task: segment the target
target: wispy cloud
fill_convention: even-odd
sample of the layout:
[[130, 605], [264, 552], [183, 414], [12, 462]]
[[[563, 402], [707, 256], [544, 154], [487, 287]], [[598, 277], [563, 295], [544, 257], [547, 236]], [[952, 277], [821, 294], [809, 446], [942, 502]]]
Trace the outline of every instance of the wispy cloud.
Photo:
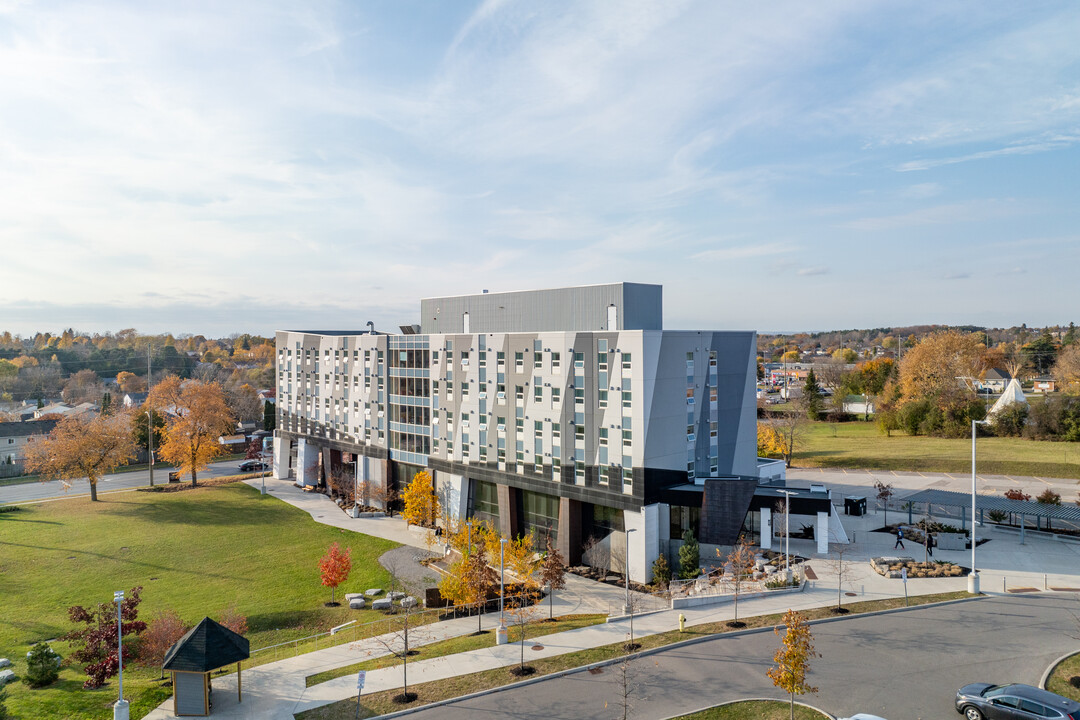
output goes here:
[[829, 274], [829, 269], [825, 267], [806, 267], [797, 270], [797, 274], [801, 276], [813, 276]]
[[771, 243], [755, 243], [717, 248], [699, 252], [690, 256], [692, 260], [707, 262], [718, 262], [783, 255], [796, 251], [798, 247], [789, 242], [775, 242]]
[[1029, 212], [1027, 207], [1015, 201], [1005, 200], [978, 200], [961, 203], [943, 204], [885, 216], [860, 218], [840, 224], [844, 228], [862, 231], [883, 231], [922, 226], [961, 223], [1013, 216], [1020, 213]]
[[1060, 136], [1049, 141], [1013, 145], [993, 150], [981, 151], [960, 156], [943, 158], [914, 160], [903, 163], [896, 168], [899, 172], [921, 171], [943, 166], [1014, 155], [1025, 155], [1063, 149], [1075, 144], [1080, 140], [1080, 136]]

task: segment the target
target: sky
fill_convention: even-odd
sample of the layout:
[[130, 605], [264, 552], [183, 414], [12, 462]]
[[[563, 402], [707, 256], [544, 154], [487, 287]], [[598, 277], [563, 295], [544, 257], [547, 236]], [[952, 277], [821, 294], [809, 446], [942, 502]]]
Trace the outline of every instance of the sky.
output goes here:
[[383, 330], [418, 321], [420, 297], [626, 281], [663, 284], [665, 327], [692, 329], [819, 330], [933, 323], [1040, 326], [1080, 320], [1077, 269], [1080, 265], [1080, 4], [1069, 2], [731, 2], [723, 1], [471, 2], [137, 2], [0, 0], [0, 332], [119, 331], [222, 334], [310, 328], [361, 329], [369, 319]]

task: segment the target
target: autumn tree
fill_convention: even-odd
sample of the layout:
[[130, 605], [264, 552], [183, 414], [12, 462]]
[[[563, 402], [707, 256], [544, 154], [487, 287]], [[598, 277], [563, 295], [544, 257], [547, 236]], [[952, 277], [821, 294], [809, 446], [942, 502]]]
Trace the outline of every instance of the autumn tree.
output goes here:
[[540, 581], [549, 588], [549, 620], [553, 620], [553, 608], [554, 590], [565, 588], [565, 575], [564, 560], [561, 554], [549, 538], [547, 544], [546, 553], [542, 561], [540, 569]]
[[769, 458], [782, 458], [785, 450], [784, 439], [781, 434], [772, 423], [764, 422], [758, 422], [757, 429], [758, 457]]
[[402, 513], [408, 524], [424, 525], [429, 526], [433, 525], [440, 512], [438, 499], [435, 493], [431, 475], [423, 470], [416, 473], [402, 494], [404, 506]]
[[[83, 688], [94, 689], [101, 687], [107, 679], [117, 674], [119, 669], [117, 618], [117, 602], [99, 603], [96, 609], [88, 610], [82, 606], [71, 606], [68, 612], [71, 621], [82, 626], [66, 634], [63, 639], [69, 641], [75, 649], [71, 656], [74, 660], [83, 663], [87, 678]], [[142, 586], [131, 589], [120, 604], [121, 630], [122, 635], [140, 635], [146, 628], [146, 623], [138, 619], [138, 608]], [[126, 641], [123, 645], [123, 657], [125, 664], [135, 655], [132, 643]]]
[[537, 574], [541, 561], [534, 549], [534, 533], [530, 532], [506, 543], [504, 562], [506, 566], [518, 580], [523, 594], [528, 594], [537, 589], [539, 585]]
[[228, 629], [240, 635], [246, 635], [248, 631], [247, 617], [240, 612], [234, 602], [221, 611], [219, 623]]
[[121, 371], [116, 378], [117, 383], [122, 393], [128, 393], [147, 392], [147, 387], [146, 378], [138, 376], [131, 372], [125, 371]]
[[97, 501], [97, 482], [103, 475], [129, 463], [135, 456], [129, 416], [118, 414], [88, 418], [82, 415], [64, 417], [47, 437], [30, 444], [26, 452], [25, 466], [28, 472], [39, 475], [42, 481], [58, 479], [66, 481], [84, 478], [90, 483], [91, 501]]
[[70, 404], [75, 405], [85, 402], [99, 403], [105, 391], [104, 385], [96, 373], [89, 369], [84, 369], [77, 372], [68, 379], [61, 394], [64, 401]]
[[899, 369], [899, 390], [900, 398], [896, 412], [899, 425], [910, 434], [924, 433], [954, 436], [965, 434], [972, 419], [981, 419], [984, 409], [983, 403], [978, 400], [973, 390], [975, 379], [982, 375], [984, 348], [979, 335], [948, 331], [934, 334], [925, 338], [902, 359]]
[[795, 452], [802, 447], [806, 431], [807, 423], [806, 410], [801, 398], [793, 403], [794, 407], [787, 411], [775, 413], [768, 424], [780, 439], [780, 454], [787, 467], [791, 467]]
[[238, 418], [242, 422], [257, 422], [262, 418], [264, 407], [258, 396], [258, 391], [248, 383], [237, 384], [231, 382], [226, 388], [226, 404], [234, 417]]
[[1072, 393], [1080, 391], [1080, 343], [1074, 343], [1063, 348], [1059, 354], [1053, 368], [1053, 376], [1060, 385], [1060, 390]]
[[175, 376], [170, 376], [158, 383], [149, 394], [147, 404], [169, 415], [165, 435], [165, 442], [160, 446], [159, 456], [175, 465], [180, 473], [190, 473], [192, 486], [197, 485], [197, 473], [206, 468], [211, 460], [225, 451], [216, 438], [232, 429], [234, 418], [226, 404], [223, 390], [218, 383], [206, 383], [196, 380], [182, 380]]
[[[740, 535], [738, 541], [725, 558], [724, 576], [731, 581], [734, 592], [734, 615], [733, 622], [728, 624], [732, 627], [738, 628], [746, 625], [738, 620], [738, 602], [742, 585], [749, 575], [754, 566], [756, 553], [754, 548], [748, 541], [745, 535]], [[721, 557], [719, 549], [717, 549], [717, 556]]]
[[351, 548], [342, 551], [338, 543], [334, 542], [329, 547], [326, 553], [319, 562], [319, 568], [322, 585], [332, 588], [332, 599], [328, 606], [336, 606], [335, 595], [336, 587], [346, 580], [351, 570]]
[[145, 667], [150, 668], [154, 667], [161, 668], [165, 655], [171, 646], [176, 642], [186, 633], [188, 629], [178, 612], [172, 609], [165, 609], [158, 612], [150, 621], [140, 637], [138, 653], [138, 662]]
[[463, 590], [463, 599], [466, 605], [473, 605], [477, 608], [478, 622], [478, 633], [482, 632], [482, 614], [490, 593], [497, 583], [497, 576], [495, 570], [490, 567], [486, 547], [482, 544], [475, 547], [472, 552], [467, 555], [464, 561], [461, 582]]
[[[775, 686], [789, 693], [790, 703], [790, 719], [794, 720], [794, 696], [808, 693], [816, 693], [818, 689], [807, 684], [807, 676], [810, 671], [810, 660], [820, 656], [814, 648], [810, 631], [802, 614], [797, 611], [789, 609], [783, 616], [783, 621], [786, 628], [781, 645], [774, 655], [773, 661], [777, 664], [766, 672]], [[778, 637], [781, 633], [780, 626], [775, 626], [774, 632]]]

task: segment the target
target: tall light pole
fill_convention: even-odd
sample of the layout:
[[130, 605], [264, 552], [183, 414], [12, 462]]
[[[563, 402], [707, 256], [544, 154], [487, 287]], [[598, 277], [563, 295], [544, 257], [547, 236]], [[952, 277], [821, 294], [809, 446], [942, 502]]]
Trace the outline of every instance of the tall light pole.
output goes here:
[[119, 698], [114, 707], [114, 720], [129, 720], [129, 703], [123, 699], [123, 667], [122, 644], [122, 603], [124, 599], [124, 591], [114, 591], [114, 601], [117, 605], [118, 633], [118, 651], [119, 673], [118, 687], [119, 689]]
[[972, 420], [972, 446], [971, 451], [972, 455], [971, 478], [972, 511], [971, 516], [971, 569], [968, 579], [968, 592], [977, 595], [980, 591], [980, 579], [976, 569], [976, 535], [975, 531], [976, 521], [976, 425], [987, 424], [986, 420], [980, 421]]
[[789, 528], [791, 511], [790, 496], [796, 492], [782, 489], [777, 491], [785, 495], [785, 577], [789, 582], [791, 578], [790, 561], [790, 539]]
[[629, 533], [636, 532], [636, 528], [625, 530], [624, 537], [625, 541], [624, 568], [625, 601], [624, 610], [624, 614], [631, 615], [631, 610], [629, 590]]
[[148, 418], [148, 442], [149, 464], [149, 483], [152, 488], [154, 485], [154, 477], [153, 473], [154, 469], [154, 457], [153, 432], [152, 411], [149, 410], [145, 413]]
[[500, 626], [505, 627], [504, 614], [504, 553], [507, 542], [507, 538], [501, 538], [500, 541]]

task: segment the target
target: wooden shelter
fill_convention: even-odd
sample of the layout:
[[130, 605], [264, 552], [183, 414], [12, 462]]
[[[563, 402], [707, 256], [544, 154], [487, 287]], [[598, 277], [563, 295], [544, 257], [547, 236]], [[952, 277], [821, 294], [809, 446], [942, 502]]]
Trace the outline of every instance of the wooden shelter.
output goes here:
[[238, 701], [242, 701], [241, 678], [241, 661], [249, 658], [249, 640], [205, 616], [201, 622], [170, 647], [164, 658], [163, 670], [172, 673], [174, 696], [174, 714], [178, 716], [205, 716], [210, 714], [210, 672], [233, 663], [237, 663], [237, 681]]

